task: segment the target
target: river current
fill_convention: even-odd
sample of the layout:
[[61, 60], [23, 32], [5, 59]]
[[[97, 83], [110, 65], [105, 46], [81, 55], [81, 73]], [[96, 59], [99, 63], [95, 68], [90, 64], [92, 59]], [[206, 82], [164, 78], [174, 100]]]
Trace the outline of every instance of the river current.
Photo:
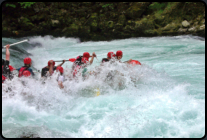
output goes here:
[[[78, 38], [72, 38], [45, 36], [35, 36], [18, 39], [10, 38], [2, 38], [2, 46], [20, 41], [26, 38], [30, 41], [10, 47], [10, 65], [16, 68], [23, 66], [23, 59], [29, 56], [32, 60], [32, 68], [35, 72], [35, 77], [21, 78], [14, 77], [11, 81], [6, 81], [2, 86], [2, 135], [6, 138], [16, 138], [24, 136], [31, 136], [45, 138], [125, 138], [200, 138], [204, 136], [205, 132], [205, 39], [200, 37], [187, 35], [183, 36], [140, 38], [135, 38], [107, 41], [95, 41], [80, 42]], [[71, 78], [71, 72], [72, 62], [67, 61], [63, 65], [66, 81], [62, 84], [66, 87], [63, 90], [59, 88], [56, 80], [58, 73], [55, 73], [43, 83], [37, 70], [40, 70], [47, 65], [48, 60], [67, 60], [83, 54], [83, 52], [96, 53], [97, 59], [95, 57], [92, 65], [87, 67], [87, 72], [99, 72], [98, 75], [90, 74], [84, 80], [81, 74], [75, 79]], [[123, 51], [122, 63], [130, 59], [137, 60], [143, 64], [133, 66], [117, 62], [100, 66], [102, 58], [106, 58], [109, 51], [116, 53], [117, 49]], [[105, 78], [110, 71], [113, 75], [113, 79], [109, 79]], [[5, 58], [5, 49], [2, 49], [2, 58]], [[96, 96], [98, 90], [100, 95]], [[62, 62], [56, 62], [57, 65]], [[25, 82], [24, 86], [21, 81]], [[17, 75], [17, 71], [13, 72]]]

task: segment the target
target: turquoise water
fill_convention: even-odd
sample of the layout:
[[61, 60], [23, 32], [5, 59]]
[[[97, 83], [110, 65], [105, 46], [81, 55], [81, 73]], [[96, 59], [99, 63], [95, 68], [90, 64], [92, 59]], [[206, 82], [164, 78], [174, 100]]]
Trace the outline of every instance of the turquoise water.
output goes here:
[[[16, 76], [12, 81], [8, 81], [2, 84], [2, 135], [7, 138], [19, 137], [23, 135], [28, 135], [32, 134], [44, 138], [68, 138], [72, 137], [91, 138], [151, 138], [200, 138], [204, 136], [205, 132], [205, 39], [195, 36], [158, 37], [148, 38], [134, 38], [110, 41], [88, 42], [80, 42], [79, 39], [59, 37], [60, 38], [34, 36], [29, 38], [29, 42], [10, 47], [11, 59], [11, 65], [19, 69], [23, 64], [23, 59], [28, 56], [33, 60], [33, 70], [40, 70], [47, 65], [48, 60], [60, 60], [74, 58], [86, 51], [90, 53], [95, 52], [97, 56], [92, 65], [88, 67], [88, 71], [100, 72], [98, 76], [91, 75], [84, 81], [80, 75], [77, 80], [71, 78], [70, 70], [73, 63], [67, 61], [63, 66], [67, 81], [63, 82], [65, 87], [63, 90], [59, 89], [56, 79], [58, 73], [55, 73], [44, 85], [40, 79], [40, 73], [36, 73], [36, 78], [26, 78], [18, 79]], [[106, 64], [100, 68], [100, 61], [111, 51], [115, 52], [122, 49], [123, 53], [122, 62], [132, 59], [140, 61], [143, 64], [134, 67], [117, 62], [113, 65]], [[2, 45], [10, 44], [24, 39], [20, 39], [2, 38]], [[105, 80], [107, 73], [116, 70], [121, 74], [114, 74], [113, 80]], [[2, 51], [2, 58], [5, 58], [5, 48]], [[99, 89], [100, 95], [96, 97], [96, 89]], [[21, 84], [21, 80], [25, 80], [26, 86]], [[12, 87], [12, 91], [7, 91], [8, 87]]]

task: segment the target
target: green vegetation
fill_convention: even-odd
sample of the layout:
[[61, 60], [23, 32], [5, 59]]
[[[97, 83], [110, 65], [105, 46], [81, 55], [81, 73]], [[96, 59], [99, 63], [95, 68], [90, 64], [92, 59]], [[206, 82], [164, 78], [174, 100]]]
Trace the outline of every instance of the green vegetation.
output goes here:
[[[106, 4], [101, 7], [103, 8], [113, 6], [113, 4]], [[114, 8], [112, 7], [111, 7], [112, 9]]]
[[16, 5], [12, 4], [6, 4], [6, 7], [11, 7], [16, 8]]
[[[25, 8], [32, 7], [30, 6], [36, 3], [37, 2], [18, 2], [21, 6], [21, 7], [25, 9]], [[14, 4], [6, 4], [6, 7], [11, 7], [16, 8], [16, 5]]]
[[30, 6], [36, 3], [37, 2], [18, 2], [21, 6], [23, 8], [32, 7]]
[[[130, 37], [162, 35], [165, 35], [189, 33], [187, 29], [182, 31], [182, 21], [187, 20], [190, 24], [190, 28], [200, 30], [200, 26], [205, 27], [205, 4], [200, 2], [122, 2], [118, 3], [112, 2], [88, 2], [84, 3], [78, 2], [67, 2], [63, 3], [59, 2], [54, 3], [52, 2], [43, 2], [39, 3], [35, 2], [7, 2], [2, 5], [2, 31], [4, 35], [11, 34], [16, 36], [16, 31], [19, 31], [19, 37], [29, 34], [29, 31], [43, 35], [48, 34], [56, 35], [60, 34], [68, 37], [71, 36], [75, 36], [83, 38], [83, 40], [92, 39], [98, 40], [101, 39], [106, 39]], [[205, 30], [199, 31], [198, 34], [205, 35]], [[13, 12], [12, 8], [19, 12]], [[57, 22], [60, 24], [52, 24]]]
[[172, 11], [172, 8], [176, 6], [177, 3], [175, 2], [168, 2], [168, 3], [165, 9], [166, 13], [168, 11]]
[[196, 4], [195, 2], [184, 2], [187, 4], [193, 3]]
[[160, 10], [165, 8], [166, 4], [166, 2], [164, 3], [155, 2], [153, 3], [149, 6], [149, 9], [154, 10]]

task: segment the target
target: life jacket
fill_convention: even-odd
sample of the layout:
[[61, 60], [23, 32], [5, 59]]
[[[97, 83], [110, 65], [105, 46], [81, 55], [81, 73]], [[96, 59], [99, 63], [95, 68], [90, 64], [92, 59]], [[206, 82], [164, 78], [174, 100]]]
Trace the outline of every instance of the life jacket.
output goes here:
[[3, 76], [3, 65], [2, 68], [2, 84], [5, 80], [6, 78], [7, 77]]
[[6, 79], [6, 77], [2, 75], [2, 82], [3, 84]]
[[81, 68], [81, 66], [77, 65], [79, 66], [75, 66], [77, 67], [73, 70], [73, 77], [75, 77], [77, 73], [78, 73]]
[[74, 63], [76, 63], [74, 64], [81, 66], [79, 65], [83, 64], [82, 59], [83, 56], [78, 56], [75, 61]]
[[102, 64], [104, 62], [108, 62], [110, 60], [106, 58], [103, 58], [102, 60]]
[[26, 67], [24, 66], [20, 68], [19, 72], [18, 77], [22, 77], [23, 76], [23, 72], [29, 68], [30, 67]]
[[5, 66], [2, 66], [2, 84], [7, 78], [5, 74], [3, 74], [3, 67]]

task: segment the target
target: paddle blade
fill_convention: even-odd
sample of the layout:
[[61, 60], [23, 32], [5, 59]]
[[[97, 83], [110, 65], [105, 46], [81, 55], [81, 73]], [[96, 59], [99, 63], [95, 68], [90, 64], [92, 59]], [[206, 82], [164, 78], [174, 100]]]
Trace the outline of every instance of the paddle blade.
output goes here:
[[69, 61], [73, 62], [77, 59], [74, 58], [70, 58]]
[[141, 65], [141, 63], [140, 62], [136, 60], [133, 60], [129, 63], [132, 64], [133, 66], [136, 65]]

